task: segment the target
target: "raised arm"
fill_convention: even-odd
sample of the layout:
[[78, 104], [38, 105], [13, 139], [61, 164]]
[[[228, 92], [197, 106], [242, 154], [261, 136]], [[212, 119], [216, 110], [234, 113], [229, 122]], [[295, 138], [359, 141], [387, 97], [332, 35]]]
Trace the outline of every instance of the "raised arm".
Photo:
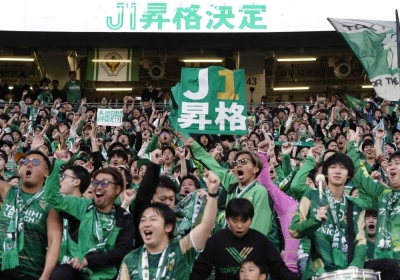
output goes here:
[[[269, 194], [274, 202], [274, 209], [280, 214], [284, 214], [287, 210], [288, 203], [295, 202], [293, 199], [288, 196], [283, 192], [273, 183], [271, 179], [269, 166], [268, 161], [268, 156], [266, 152], [263, 152], [266, 150], [264, 145], [265, 145], [264, 141], [259, 144], [259, 149], [258, 153], [263, 163], [263, 168], [258, 178], [259, 183], [266, 188]], [[275, 156], [272, 152], [270, 156]]]
[[306, 180], [308, 175], [315, 167], [315, 160], [312, 154], [313, 147], [312, 149], [309, 149], [308, 154], [304, 161], [303, 165], [298, 171], [293, 179], [291, 186], [290, 184], [290, 189], [292, 192], [296, 200], [300, 201], [304, 194], [310, 190], [313, 189], [306, 185]]
[[384, 186], [378, 182], [375, 182], [372, 177], [368, 174], [368, 172], [361, 167], [362, 163], [358, 151], [358, 147], [356, 143], [357, 136], [357, 132], [350, 130], [349, 132], [348, 155], [354, 163], [355, 167], [354, 181], [355, 181], [357, 187], [367, 194], [373, 201], [376, 206], [378, 201], [379, 203], [380, 196], [386, 191], [390, 191], [390, 189]]
[[206, 205], [201, 223], [192, 230], [190, 234], [192, 239], [193, 245], [198, 252], [203, 249], [214, 227], [218, 207], [217, 198], [210, 195], [216, 195], [218, 192], [218, 188], [220, 184], [220, 180], [217, 175], [212, 172], [213, 171], [209, 171], [205, 173], [205, 179], [209, 194], [207, 203]]
[[186, 162], [185, 153], [185, 149], [181, 147], [178, 147], [176, 151], [176, 154], [179, 156], [181, 169], [180, 174], [181, 174], [181, 178], [186, 177], [188, 174], [187, 166]]
[[64, 196], [60, 194], [59, 189], [60, 176], [60, 172], [64, 165], [70, 160], [70, 156], [68, 150], [63, 150], [55, 153], [54, 155], [55, 161], [54, 159], [52, 170], [49, 176], [46, 180], [45, 187], [44, 185], [45, 193], [44, 191], [46, 202], [59, 213], [61, 211], [66, 212], [75, 217], [79, 219], [81, 215], [85, 213], [85, 209], [86, 205], [85, 201], [80, 198], [73, 196]]
[[226, 169], [220, 166], [220, 164], [200, 146], [197, 142], [192, 139], [188, 139], [185, 145], [190, 147], [193, 158], [200, 162], [204, 166], [209, 170], [211, 170], [220, 178], [222, 186], [228, 191], [230, 184], [237, 182], [237, 178]]

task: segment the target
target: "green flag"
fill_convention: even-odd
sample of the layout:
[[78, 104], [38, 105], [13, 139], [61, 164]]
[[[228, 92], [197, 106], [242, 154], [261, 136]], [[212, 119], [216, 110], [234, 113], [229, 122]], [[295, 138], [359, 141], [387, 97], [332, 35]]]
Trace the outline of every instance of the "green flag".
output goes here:
[[349, 107], [357, 111], [361, 108], [364, 107], [367, 103], [368, 102], [358, 99], [354, 98], [348, 95], [346, 95], [347, 101], [348, 99]]
[[88, 50], [88, 57], [86, 77], [87, 80], [96, 81], [118, 81], [122, 82], [129, 81], [139, 81], [139, 62], [140, 52], [132, 49], [110, 49], [97, 48]]
[[399, 82], [400, 80], [397, 55], [397, 43], [396, 26], [395, 22], [387, 21], [362, 20], [350, 19], [339, 19], [327, 18], [339, 34], [341, 34], [360, 61], [367, 73], [376, 93], [382, 98], [391, 101], [398, 101], [400, 98], [400, 87]]
[[239, 70], [233, 71], [217, 66], [214, 66], [203, 69], [197, 68], [182, 68], [181, 75], [181, 80], [179, 88], [179, 93], [174, 100], [179, 104], [177, 120], [178, 124], [178, 130], [188, 133], [200, 133], [205, 132], [208, 134], [236, 134], [241, 135], [247, 133], [247, 115], [244, 70]]

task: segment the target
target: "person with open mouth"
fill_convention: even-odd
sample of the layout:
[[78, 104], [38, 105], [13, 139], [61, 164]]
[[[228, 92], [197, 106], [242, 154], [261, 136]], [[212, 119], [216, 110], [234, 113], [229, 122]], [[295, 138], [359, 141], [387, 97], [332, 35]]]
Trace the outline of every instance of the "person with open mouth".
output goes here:
[[45, 199], [44, 190], [43, 185], [51, 170], [51, 164], [47, 156], [38, 150], [31, 150], [27, 154], [21, 153], [17, 153], [14, 160], [17, 162], [21, 185], [16, 187], [2, 181], [0, 183], [0, 199], [3, 203], [0, 218], [0, 244], [2, 244], [2, 249], [0, 261], [1, 266], [0, 279], [28, 279], [49, 278], [57, 262], [60, 250], [62, 226], [60, 217], [55, 210], [50, 207]]
[[143, 208], [140, 218], [139, 231], [144, 241], [144, 245], [136, 249], [125, 257], [121, 266], [118, 280], [161, 279], [189, 279], [191, 266], [197, 255], [203, 248], [209, 236], [213, 229], [217, 212], [217, 205], [218, 189], [220, 182], [219, 177], [210, 171], [205, 174], [205, 178], [209, 193], [209, 199], [204, 211], [204, 214], [200, 224], [195, 227], [191, 232], [182, 239], [172, 241], [176, 218], [172, 209], [162, 203], [157, 203], [151, 204]]
[[[60, 171], [63, 165], [70, 160], [70, 154], [67, 149], [54, 153], [53, 169], [44, 186], [46, 200], [56, 211], [67, 213], [72, 217], [80, 222], [78, 232], [78, 243], [68, 242], [66, 246], [64, 256], [54, 272], [52, 279], [93, 279], [113, 279], [118, 273], [117, 268], [126, 254], [133, 249], [133, 243], [135, 232], [132, 216], [121, 207], [115, 204], [114, 201], [123, 189], [124, 181], [120, 172], [115, 168], [109, 167], [98, 170], [93, 173], [92, 190], [92, 199], [84, 199], [69, 195], [65, 196], [59, 193]], [[131, 200], [122, 202], [130, 204], [135, 196], [127, 196]]]
[[[390, 189], [369, 175], [364, 165], [361, 161], [358, 151], [358, 142], [360, 139], [360, 128], [357, 126], [356, 131], [350, 130], [348, 132], [349, 141], [347, 146], [348, 156], [351, 160], [344, 164], [348, 169], [353, 164], [355, 168], [354, 177], [349, 174], [348, 177], [353, 177], [357, 188], [359, 191], [359, 199], [364, 200], [362, 193], [364, 193], [367, 198], [372, 200], [370, 208], [375, 207], [379, 209], [376, 226], [380, 230], [376, 230], [374, 260], [365, 261], [363, 268], [371, 269], [377, 271], [381, 271], [381, 279], [399, 279], [399, 267], [400, 257], [396, 252], [394, 246], [400, 242], [399, 236], [391, 233], [397, 232], [396, 227], [398, 227], [399, 221], [398, 215], [395, 215], [398, 211], [400, 204], [400, 153], [396, 152], [389, 158], [387, 171]], [[341, 175], [337, 174], [333, 176], [333, 180], [337, 180]], [[339, 155], [334, 155], [325, 162], [326, 163]], [[331, 181], [328, 175], [328, 186]], [[365, 256], [363, 256], [362, 264], [365, 260]], [[324, 227], [329, 224], [327, 220]], [[356, 257], [356, 251], [354, 251], [354, 257]], [[349, 200], [354, 198], [346, 197]], [[334, 206], [329, 206], [330, 210]], [[355, 240], [360, 240], [358, 236]], [[318, 247], [321, 247], [321, 243], [319, 243]]]
[[373, 209], [368, 209], [370, 210], [366, 210], [365, 218], [366, 222], [367, 238], [368, 236], [367, 243], [367, 259], [371, 260], [374, 259], [375, 245], [375, 240], [377, 228], [376, 229], [377, 223], [377, 211]]
[[[255, 209], [255, 215], [251, 224], [251, 228], [255, 229], [266, 235], [270, 232], [272, 217], [271, 207], [269, 204], [268, 194], [265, 188], [258, 183], [257, 178], [263, 167], [260, 157], [247, 149], [236, 153], [232, 162], [233, 168], [233, 174], [227, 172], [227, 170], [218, 163], [210, 154], [205, 151], [203, 147], [191, 138], [186, 140], [187, 139], [182, 138], [186, 146], [190, 147], [192, 156], [202, 164], [206, 168], [217, 174], [221, 180], [221, 183], [224, 189], [228, 192], [226, 200], [226, 205], [233, 198], [246, 198], [251, 201]], [[217, 225], [218, 228], [224, 228], [228, 226], [223, 218], [219, 220], [223, 223]]]

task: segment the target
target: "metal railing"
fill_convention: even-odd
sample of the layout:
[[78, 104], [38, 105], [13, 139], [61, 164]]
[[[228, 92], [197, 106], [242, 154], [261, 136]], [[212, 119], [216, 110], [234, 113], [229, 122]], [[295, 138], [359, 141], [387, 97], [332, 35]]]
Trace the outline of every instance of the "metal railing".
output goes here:
[[[247, 104], [247, 108], [249, 109], [253, 106], [257, 107], [255, 108], [262, 107], [266, 107], [272, 109], [277, 108], [281, 105], [286, 106], [287, 102], [268, 102], [260, 103], [262, 102], [258, 103], [249, 103]], [[109, 102], [107, 106], [108, 106], [114, 109], [121, 108], [125, 104], [122, 102]], [[0, 99], [0, 106], [3, 107], [5, 103], [6, 104], [10, 107], [14, 107], [12, 106], [19, 104], [19, 102], [15, 102], [13, 101], [11, 102], [3, 100]], [[103, 105], [99, 102], [89, 102], [85, 103], [86, 108], [87, 107], [99, 107]], [[299, 106], [302, 106], [307, 107], [311, 105], [314, 105], [309, 102], [292, 102]], [[169, 104], [167, 103], [156, 103], [156, 108], [170, 108]], [[42, 107], [52, 107], [54, 103], [47, 103], [39, 105]], [[137, 108], [141, 108], [141, 103], [136, 102], [138, 103], [134, 103], [134, 107]], [[129, 106], [133, 103], [129, 102], [126, 104]], [[80, 104], [78, 104], [73, 105], [76, 106]]]

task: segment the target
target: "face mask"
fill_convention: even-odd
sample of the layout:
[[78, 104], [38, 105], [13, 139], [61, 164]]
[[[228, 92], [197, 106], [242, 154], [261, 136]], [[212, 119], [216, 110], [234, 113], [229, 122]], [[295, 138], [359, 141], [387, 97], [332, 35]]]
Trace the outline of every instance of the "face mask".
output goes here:
[[306, 130], [299, 130], [299, 134], [302, 136], [306, 135]]
[[150, 90], [152, 89], [152, 86], [150, 86], [146, 87]]

